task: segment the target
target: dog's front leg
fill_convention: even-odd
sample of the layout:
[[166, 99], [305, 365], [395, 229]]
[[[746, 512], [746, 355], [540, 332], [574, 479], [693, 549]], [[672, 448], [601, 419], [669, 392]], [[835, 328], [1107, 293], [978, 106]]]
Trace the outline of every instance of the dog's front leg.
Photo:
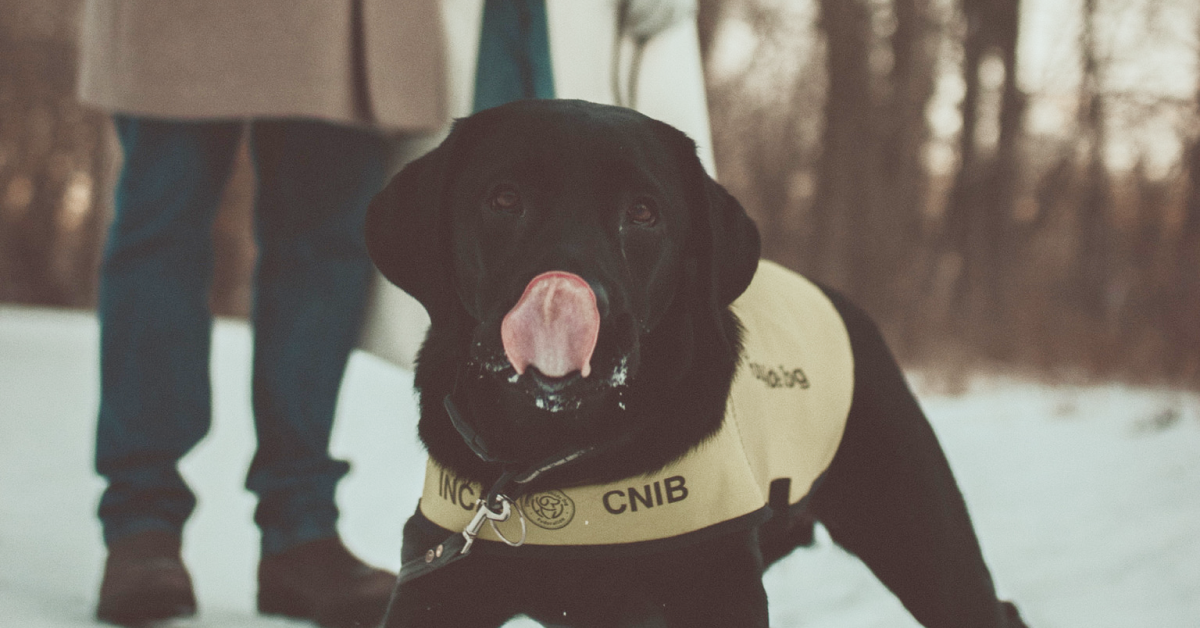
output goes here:
[[483, 581], [482, 574], [459, 564], [447, 567], [442, 571], [397, 586], [381, 628], [498, 628], [515, 614], [505, 607], [507, 598], [504, 592], [488, 588], [489, 584]]
[[756, 534], [751, 530], [645, 560], [645, 577], [659, 590], [657, 595], [665, 626], [683, 628], [728, 627], [767, 628], [769, 624], [767, 598], [762, 582], [763, 564]]
[[897, 597], [922, 625], [932, 628], [1024, 628], [1013, 606], [998, 601], [963, 499], [944, 454], [931, 427], [874, 324], [859, 310], [834, 293], [830, 294], [849, 330], [855, 359], [855, 392], [843, 439], [825, 479], [812, 496], [812, 510], [838, 544], [858, 556]]

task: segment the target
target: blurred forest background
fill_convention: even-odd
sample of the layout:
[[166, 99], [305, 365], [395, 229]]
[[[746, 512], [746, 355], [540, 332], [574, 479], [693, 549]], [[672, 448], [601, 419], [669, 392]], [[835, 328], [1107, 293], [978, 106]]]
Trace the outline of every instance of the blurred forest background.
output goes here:
[[[994, 366], [1052, 377], [1117, 379], [1200, 388], [1200, 8], [1196, 0], [701, 0], [700, 23], [720, 180], [743, 202], [762, 228], [765, 256], [847, 291], [875, 315], [905, 364], [950, 374]], [[0, 302], [87, 308], [95, 302], [96, 273], [119, 155], [107, 117], [79, 106], [73, 98], [76, 0], [0, 0]], [[244, 153], [214, 230], [218, 261], [211, 299], [219, 314], [245, 316], [254, 255], [249, 219], [253, 182]]]

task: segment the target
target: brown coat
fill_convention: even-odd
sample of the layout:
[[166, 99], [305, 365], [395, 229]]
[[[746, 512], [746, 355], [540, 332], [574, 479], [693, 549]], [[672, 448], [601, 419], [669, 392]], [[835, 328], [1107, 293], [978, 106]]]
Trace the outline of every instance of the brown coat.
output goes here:
[[[437, 0], [86, 0], [81, 31], [79, 95], [84, 102], [114, 112], [185, 119], [272, 117], [308, 117], [340, 122], [373, 124], [390, 129], [433, 130], [444, 126], [448, 117], [445, 90], [444, 34]], [[358, 40], [365, 63], [356, 63]], [[361, 24], [356, 23], [355, 4], [361, 8]]]

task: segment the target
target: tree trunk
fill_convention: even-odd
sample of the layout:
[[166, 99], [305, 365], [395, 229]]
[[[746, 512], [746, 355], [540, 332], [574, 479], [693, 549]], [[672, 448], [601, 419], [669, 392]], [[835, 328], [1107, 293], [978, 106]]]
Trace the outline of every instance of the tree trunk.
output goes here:
[[869, 9], [863, 0], [821, 0], [819, 24], [826, 38], [828, 86], [817, 187], [813, 211], [813, 229], [809, 243], [810, 267], [817, 268], [821, 278], [848, 289], [869, 307], [879, 298], [870, 289], [868, 277], [872, 270], [873, 248], [881, 238], [872, 215], [876, 197], [877, 145], [869, 59], [872, 41]]
[[992, 4], [993, 41], [1004, 68], [999, 117], [999, 135], [994, 156], [990, 164], [986, 187], [982, 194], [981, 239], [983, 258], [975, 267], [976, 276], [971, 279], [982, 293], [980, 308], [989, 323], [985, 350], [994, 357], [1003, 357], [1016, 349], [1008, 344], [1013, 335], [1008, 327], [1011, 318], [1006, 304], [1010, 303], [1006, 280], [1014, 271], [1021, 243], [1016, 241], [1018, 234], [1012, 219], [1020, 176], [1020, 144], [1024, 122], [1025, 98], [1017, 83], [1018, 60], [1017, 51], [1020, 6], [1018, 0], [1000, 1]]
[[963, 58], [962, 73], [965, 92], [960, 106], [962, 125], [959, 137], [959, 163], [945, 210], [941, 247], [942, 252], [957, 257], [960, 268], [951, 292], [950, 312], [958, 318], [965, 313], [970, 287], [970, 277], [975, 274], [979, 261], [973, 235], [977, 211], [977, 191], [983, 177], [978, 148], [979, 104], [981, 94], [980, 69], [988, 47], [985, 26], [984, 0], [963, 0], [961, 7], [966, 24], [966, 33], [963, 43]]
[[1102, 87], [1102, 70], [1098, 57], [1096, 34], [1096, 18], [1097, 0], [1084, 0], [1083, 30], [1081, 36], [1081, 58], [1083, 74], [1080, 98], [1081, 107], [1080, 116], [1081, 135], [1088, 158], [1084, 193], [1077, 213], [1078, 229], [1075, 275], [1074, 280], [1081, 307], [1090, 315], [1100, 318], [1107, 318], [1106, 290], [1110, 268], [1110, 246], [1112, 203], [1111, 182], [1104, 159], [1106, 143], [1106, 110]]
[[[940, 247], [941, 254], [955, 259], [959, 269], [950, 286], [948, 307], [955, 327], [991, 354], [1006, 353], [1006, 296], [1005, 278], [1010, 273], [1015, 244], [1012, 217], [1019, 179], [1020, 145], [1026, 101], [1017, 84], [1017, 43], [1019, 31], [1019, 2], [1015, 0], [962, 0], [961, 7], [966, 26], [962, 72], [966, 91], [961, 106], [963, 124], [959, 139], [959, 164], [947, 203]], [[985, 95], [981, 77], [982, 65], [994, 55], [1004, 68], [1003, 81], [999, 87], [998, 136], [995, 147], [987, 151], [980, 145], [981, 101]]]
[[891, 43], [894, 62], [889, 80], [890, 93], [884, 114], [879, 118], [885, 126], [881, 159], [883, 196], [887, 201], [885, 207], [880, 207], [877, 217], [887, 239], [881, 243], [873, 288], [885, 299], [883, 315], [902, 315], [904, 294], [912, 293], [900, 286], [922, 245], [922, 223], [930, 176], [924, 165], [923, 152], [930, 135], [926, 112], [935, 89], [938, 46], [937, 30], [929, 0], [896, 0], [893, 4], [896, 26]]
[[[1171, 274], [1171, 287], [1164, 327], [1169, 341], [1170, 353], [1167, 357], [1170, 370], [1188, 384], [1194, 386], [1200, 383], [1200, 299], [1200, 134], [1196, 134], [1184, 156], [1184, 165], [1188, 179], [1188, 192], [1185, 200], [1184, 219], [1174, 253], [1174, 268]], [[1200, 81], [1198, 79], [1195, 117], [1200, 123]]]

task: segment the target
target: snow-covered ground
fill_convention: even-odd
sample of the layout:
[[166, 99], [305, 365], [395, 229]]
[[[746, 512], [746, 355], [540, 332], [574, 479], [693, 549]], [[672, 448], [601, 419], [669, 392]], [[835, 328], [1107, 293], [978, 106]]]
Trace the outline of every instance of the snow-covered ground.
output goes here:
[[[1124, 387], [1051, 387], [1005, 378], [980, 378], [961, 396], [921, 394], [966, 495], [988, 560], [1002, 593], [1016, 600], [1033, 628], [1200, 628], [1200, 399], [1191, 394]], [[102, 484], [90, 468], [97, 386], [96, 324], [90, 313], [0, 306], [0, 628], [90, 627], [104, 552], [93, 510]], [[185, 558], [192, 571], [201, 608], [199, 617], [174, 624], [186, 627], [264, 628], [306, 625], [256, 616], [253, 604], [258, 535], [251, 521], [253, 499], [241, 486], [254, 443], [249, 406], [249, 332], [243, 323], [222, 321], [216, 325], [214, 348], [214, 424], [211, 434], [182, 464], [201, 504], [186, 529]], [[339, 491], [343, 535], [351, 548], [378, 565], [397, 568], [401, 526], [416, 504], [424, 461], [415, 437], [415, 413], [410, 374], [366, 355], [355, 355], [341, 396], [334, 451], [355, 464]], [[904, 628], [917, 625], [860, 563], [823, 540], [816, 548], [797, 552], [767, 573], [773, 627]], [[509, 627], [534, 625], [526, 620], [514, 620]]]

